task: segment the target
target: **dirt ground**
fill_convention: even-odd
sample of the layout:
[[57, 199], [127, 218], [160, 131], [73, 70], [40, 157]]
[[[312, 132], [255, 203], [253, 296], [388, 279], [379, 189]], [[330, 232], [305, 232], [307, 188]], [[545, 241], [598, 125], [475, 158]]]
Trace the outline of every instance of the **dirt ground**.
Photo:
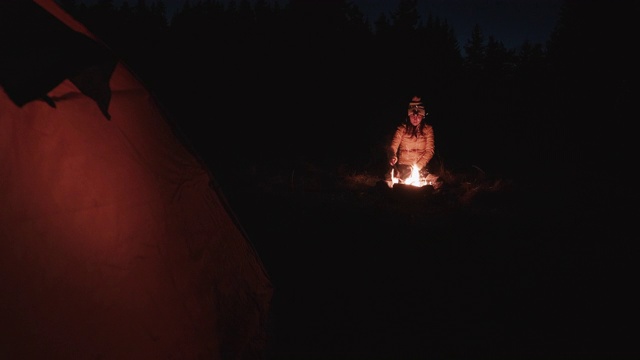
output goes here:
[[629, 230], [633, 221], [631, 212], [622, 211], [623, 197], [601, 190], [585, 189], [570, 184], [545, 186], [489, 177], [482, 173], [447, 174], [441, 188], [400, 186], [388, 187], [373, 175], [329, 175], [320, 171], [300, 171], [271, 177], [259, 174], [227, 189], [227, 196], [264, 262], [275, 288], [269, 327], [268, 359], [345, 359], [612, 358], [626, 358], [638, 353], [634, 338], [639, 317], [633, 287], [635, 260], [638, 248]]

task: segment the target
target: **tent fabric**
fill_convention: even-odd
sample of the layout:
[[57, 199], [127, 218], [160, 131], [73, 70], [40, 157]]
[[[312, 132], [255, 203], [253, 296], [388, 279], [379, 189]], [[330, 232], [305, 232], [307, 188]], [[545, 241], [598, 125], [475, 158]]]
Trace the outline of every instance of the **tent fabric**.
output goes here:
[[[67, 25], [72, 39], [53, 62], [30, 59], [3, 61], [0, 73], [0, 263], [0, 340], [0, 358], [106, 359], [260, 359], [267, 343], [266, 325], [273, 288], [261, 260], [229, 208], [212, 175], [176, 134], [155, 100], [125, 64], [96, 56], [99, 41], [51, 0], [1, 2], [19, 7], [19, 12], [1, 11], [1, 23], [9, 12], [31, 26], [53, 25], [60, 35], [59, 23]], [[8, 39], [17, 33], [1, 31], [1, 43], [15, 46], [2, 52], [42, 56], [38, 51], [23, 51], [23, 47], [41, 45]], [[74, 58], [69, 44], [94, 49], [91, 56], [67, 63], [58, 60]], [[27, 81], [19, 85], [16, 66]], [[41, 10], [57, 20], [44, 22]], [[99, 83], [108, 78], [108, 89]]]

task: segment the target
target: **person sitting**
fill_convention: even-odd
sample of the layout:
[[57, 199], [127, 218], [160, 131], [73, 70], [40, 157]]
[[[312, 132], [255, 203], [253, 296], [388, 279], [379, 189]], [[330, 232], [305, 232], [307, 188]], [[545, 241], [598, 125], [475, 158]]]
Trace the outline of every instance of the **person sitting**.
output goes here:
[[387, 149], [388, 162], [391, 167], [385, 176], [385, 179], [391, 188], [395, 182], [403, 184], [408, 182], [408, 179], [413, 179], [412, 175], [417, 171], [419, 175], [419, 185], [432, 185], [436, 186], [438, 176], [429, 172], [429, 165], [435, 154], [435, 148], [434, 131], [432, 125], [428, 124], [425, 119], [428, 114], [425, 109], [422, 99], [418, 96], [414, 96], [409, 103], [407, 116], [402, 123], [398, 125]]

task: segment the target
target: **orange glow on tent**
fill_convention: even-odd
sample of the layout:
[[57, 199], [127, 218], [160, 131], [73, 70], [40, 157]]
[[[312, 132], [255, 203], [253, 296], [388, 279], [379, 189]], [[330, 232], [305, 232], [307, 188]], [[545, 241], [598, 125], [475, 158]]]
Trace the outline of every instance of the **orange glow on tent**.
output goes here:
[[[3, 49], [3, 57], [17, 66], [0, 75], [0, 285], [0, 313], [3, 341], [0, 358], [128, 359], [201, 358], [242, 358], [241, 354], [258, 353], [265, 348], [265, 324], [273, 288], [260, 260], [218, 190], [211, 187], [211, 174], [182, 144], [151, 95], [122, 62], [100, 68], [106, 61], [77, 68], [73, 77], [60, 77], [59, 83], [41, 82], [40, 78], [56, 79], [55, 69], [85, 64], [72, 59], [87, 53], [80, 49], [54, 46], [58, 43], [96, 45], [89, 33], [51, 0], [2, 2], [0, 22], [8, 16], [19, 16], [15, 26], [25, 26], [36, 35], [28, 41], [2, 41], [15, 45], [16, 49]], [[39, 53], [23, 49], [40, 45], [37, 38], [44, 38], [56, 56], [22, 60], [19, 56]], [[86, 81], [103, 77], [106, 84], [94, 84], [100, 91], [94, 93]], [[17, 29], [14, 33], [3, 32], [0, 37], [31, 36]], [[59, 59], [69, 59], [68, 63], [54, 63]], [[36, 70], [27, 65], [40, 64]]]

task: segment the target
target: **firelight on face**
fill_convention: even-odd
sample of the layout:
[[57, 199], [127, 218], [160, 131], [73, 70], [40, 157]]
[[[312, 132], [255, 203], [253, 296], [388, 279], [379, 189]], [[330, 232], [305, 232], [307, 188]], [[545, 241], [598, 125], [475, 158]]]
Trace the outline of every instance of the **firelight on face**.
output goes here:
[[412, 125], [415, 126], [419, 125], [423, 118], [419, 113], [413, 113], [409, 116]]

